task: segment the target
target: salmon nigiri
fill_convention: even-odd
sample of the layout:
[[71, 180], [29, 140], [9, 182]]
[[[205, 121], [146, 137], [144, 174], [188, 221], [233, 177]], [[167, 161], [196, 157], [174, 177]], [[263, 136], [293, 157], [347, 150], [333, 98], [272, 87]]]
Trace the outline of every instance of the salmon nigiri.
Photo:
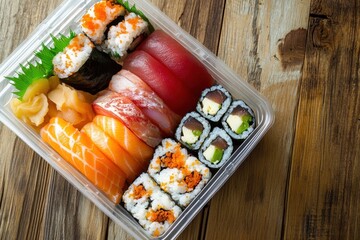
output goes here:
[[67, 161], [85, 176], [90, 181], [106, 194], [108, 198], [117, 205], [120, 201], [125, 183], [125, 174], [110, 160], [98, 149], [85, 133], [83, 133], [61, 118], [56, 117], [51, 119], [47, 125], [41, 129], [41, 138], [47, 143]]
[[102, 93], [93, 103], [93, 108], [96, 114], [108, 116], [113, 117], [119, 120], [137, 136], [147, 144], [152, 147], [157, 146], [161, 141], [163, 137], [163, 134], [159, 128], [147, 118], [141, 110], [128, 98], [118, 93], [107, 90]]
[[111, 160], [125, 173], [128, 183], [132, 183], [135, 178], [140, 175], [140, 173], [148, 166], [143, 166], [134, 158], [127, 152], [114, 140], [110, 137], [100, 128], [94, 123], [90, 122], [83, 127], [81, 131], [85, 133], [100, 150], [103, 153]]
[[141, 140], [132, 132], [120, 121], [114, 118], [106, 116], [98, 115], [93, 119], [94, 123], [102, 129], [105, 133], [116, 141], [123, 149], [127, 151], [130, 155], [139, 160], [147, 167], [151, 159], [154, 152], [154, 149], [146, 144]]

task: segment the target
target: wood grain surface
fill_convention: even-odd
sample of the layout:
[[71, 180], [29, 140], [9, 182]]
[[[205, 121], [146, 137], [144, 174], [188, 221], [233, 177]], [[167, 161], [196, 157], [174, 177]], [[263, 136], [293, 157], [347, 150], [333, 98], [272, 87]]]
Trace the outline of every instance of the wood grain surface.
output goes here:
[[[244, 163], [180, 236], [180, 239], [360, 239], [360, 77], [360, 2], [355, 0], [203, 0], [151, 0], [154, 4], [167, 14], [171, 19], [196, 38], [228, 64], [232, 69], [268, 98], [275, 112], [277, 122]], [[0, 239], [133, 239], [123, 229], [113, 222], [55, 171], [4, 125], [0, 124]], [[0, 63], [35, 29], [35, 27], [60, 4], [62, 0], [16, 0], [10, 1], [0, 0]]]

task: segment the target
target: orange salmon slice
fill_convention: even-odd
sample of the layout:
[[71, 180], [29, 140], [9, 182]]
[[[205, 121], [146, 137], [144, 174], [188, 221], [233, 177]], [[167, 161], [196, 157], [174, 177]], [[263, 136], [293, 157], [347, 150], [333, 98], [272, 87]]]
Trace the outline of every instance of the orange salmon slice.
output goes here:
[[103, 130], [107, 134], [112, 138], [124, 149], [132, 156], [136, 159], [140, 161], [145, 168], [147, 167], [151, 159], [154, 152], [154, 149], [146, 144], [141, 140], [132, 132], [120, 121], [108, 116], [97, 115], [92, 121]]
[[114, 140], [110, 137], [99, 127], [94, 123], [92, 122], [87, 124], [83, 127], [81, 131], [85, 133], [100, 150], [106, 156], [111, 160], [125, 173], [128, 183], [132, 183], [135, 178], [138, 177], [145, 167], [144, 167], [126, 151]]
[[125, 174], [97, 148], [87, 135], [81, 132], [76, 128], [61, 118], [56, 117], [51, 119], [47, 125], [42, 128], [40, 133], [43, 140], [47, 143], [67, 161], [86, 177], [103, 192], [104, 192], [109, 199], [116, 204], [120, 202], [125, 182]]

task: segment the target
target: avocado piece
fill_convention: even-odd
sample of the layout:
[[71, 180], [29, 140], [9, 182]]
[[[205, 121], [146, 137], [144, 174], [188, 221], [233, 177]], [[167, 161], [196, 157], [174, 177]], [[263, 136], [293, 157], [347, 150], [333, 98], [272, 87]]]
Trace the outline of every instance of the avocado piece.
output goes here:
[[253, 120], [252, 116], [248, 114], [246, 115], [244, 115], [240, 118], [242, 118], [242, 123], [238, 128], [236, 131], [237, 134], [241, 134], [245, 131], [250, 127], [250, 124]]
[[221, 161], [223, 157], [224, 151], [225, 150], [215, 147], [214, 145], [210, 145], [203, 153], [205, 159], [214, 164], [215, 164]]

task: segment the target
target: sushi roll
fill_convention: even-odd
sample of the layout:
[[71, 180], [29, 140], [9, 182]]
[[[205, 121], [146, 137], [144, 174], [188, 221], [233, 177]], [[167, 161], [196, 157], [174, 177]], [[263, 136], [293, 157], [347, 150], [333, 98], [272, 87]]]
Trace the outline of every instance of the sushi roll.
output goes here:
[[255, 126], [255, 117], [253, 112], [249, 106], [244, 102], [240, 100], [235, 100], [231, 105], [228, 111], [225, 115], [222, 121], [222, 124], [227, 133], [234, 139], [238, 140], [242, 140], [248, 137], [250, 133], [254, 130]]
[[64, 50], [58, 53], [54, 58], [52, 62], [54, 66], [54, 72], [59, 78], [63, 82], [79, 90], [82, 90], [94, 94], [106, 88], [112, 76], [122, 68], [112, 60], [105, 54], [96, 49], [95, 46], [86, 35], [81, 33], [75, 36]]
[[149, 165], [148, 172], [153, 179], [160, 185], [161, 189], [168, 193], [176, 201], [178, 205], [184, 208], [189, 205], [192, 200], [199, 194], [211, 177], [211, 173], [209, 169], [196, 158], [188, 154], [186, 149], [182, 148], [180, 143], [168, 138], [163, 140], [161, 145], [156, 148], [154, 156]]
[[106, 36], [110, 26], [117, 24], [124, 19], [126, 12], [125, 8], [111, 0], [103, 0], [94, 4], [80, 20], [81, 24], [81, 28], [84, 33], [90, 38], [92, 42], [98, 45], [102, 44]]
[[232, 100], [231, 101], [231, 96], [229, 92], [223, 87], [219, 85], [215, 85], [209, 88], [208, 88], [203, 91], [199, 101], [198, 101], [196, 109], [202, 116], [208, 119], [213, 122], [218, 122], [226, 112], [230, 105]]
[[203, 142], [210, 132], [211, 128], [210, 123], [204, 118], [199, 114], [195, 112], [191, 112], [186, 115], [181, 121], [176, 131], [176, 136], [175, 134], [176, 139], [187, 147], [192, 150], [198, 150]]
[[141, 226], [152, 236], [157, 237], [164, 233], [179, 216], [182, 211], [180, 207], [175, 204], [168, 194], [164, 193], [156, 183], [151, 178], [147, 173], [143, 173], [135, 180], [125, 192], [123, 196], [124, 207], [132, 214], [134, 218], [138, 220]]
[[148, 23], [139, 16], [132, 12], [126, 15], [124, 20], [119, 23], [115, 26], [111, 26], [109, 30], [108, 35], [103, 47], [105, 52], [106, 52], [118, 63], [122, 64], [122, 62], [129, 52], [133, 51], [138, 44], [147, 36], [148, 32]]
[[207, 138], [199, 151], [199, 157], [200, 161], [207, 165], [208, 167], [213, 168], [220, 168], [228, 160], [231, 155], [233, 151], [233, 145], [232, 140], [228, 134], [221, 128], [215, 127], [213, 131], [210, 134], [208, 138]]

